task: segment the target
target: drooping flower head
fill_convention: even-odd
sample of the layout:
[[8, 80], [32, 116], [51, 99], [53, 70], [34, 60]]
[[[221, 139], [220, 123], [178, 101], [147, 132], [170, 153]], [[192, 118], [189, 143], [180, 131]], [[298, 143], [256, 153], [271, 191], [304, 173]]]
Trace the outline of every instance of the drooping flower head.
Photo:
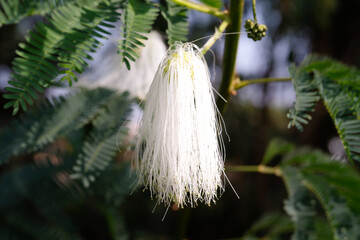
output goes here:
[[135, 164], [138, 174], [138, 183], [143, 185], [161, 202], [168, 206], [173, 202], [179, 206], [189, 205], [195, 207], [198, 201], [210, 205], [217, 197], [217, 193], [223, 190], [222, 174], [224, 170], [223, 146], [221, 135], [221, 126], [217, 109], [215, 103], [207, 64], [199, 48], [191, 43], [176, 43], [167, 52], [159, 66], [147, 95], [135, 150]]

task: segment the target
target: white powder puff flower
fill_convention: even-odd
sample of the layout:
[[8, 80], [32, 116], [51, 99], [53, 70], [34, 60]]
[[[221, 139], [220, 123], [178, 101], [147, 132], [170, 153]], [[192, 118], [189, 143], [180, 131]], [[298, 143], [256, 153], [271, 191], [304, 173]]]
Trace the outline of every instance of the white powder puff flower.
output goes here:
[[173, 203], [181, 207], [188, 205], [195, 207], [199, 201], [209, 205], [217, 199], [217, 193], [224, 191], [222, 177], [224, 170], [224, 161], [220, 119], [215, 103], [207, 65], [205, 60], [199, 48], [191, 43], [177, 43], [170, 48], [160, 64], [154, 78], [147, 95], [135, 150], [135, 164], [138, 174], [138, 183], [143, 185], [161, 202], [168, 206]]

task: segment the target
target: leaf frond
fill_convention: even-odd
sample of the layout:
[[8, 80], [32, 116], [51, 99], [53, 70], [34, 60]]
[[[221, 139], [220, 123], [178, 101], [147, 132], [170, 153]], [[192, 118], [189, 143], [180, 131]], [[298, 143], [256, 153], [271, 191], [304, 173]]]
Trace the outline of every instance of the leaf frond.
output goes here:
[[311, 115], [309, 113], [314, 111], [315, 104], [317, 103], [320, 98], [317, 88], [316, 82], [312, 76], [307, 72], [302, 71], [297, 69], [293, 64], [289, 69], [289, 72], [291, 76], [296, 95], [296, 101], [293, 108], [288, 112], [287, 116], [290, 120], [288, 127], [289, 128], [293, 126], [297, 127], [299, 131], [303, 131], [303, 125], [308, 123], [311, 119]]
[[[119, 106], [120, 110], [127, 107], [130, 103], [130, 99], [128, 99], [127, 94], [118, 95], [113, 91], [106, 89], [100, 88], [89, 91], [81, 91], [65, 99], [59, 99], [53, 105], [48, 102], [41, 104], [23, 116], [12, 121], [9, 128], [3, 128], [0, 132], [0, 139], [7, 142], [2, 144], [4, 147], [0, 148], [0, 164], [7, 162], [11, 156], [15, 156], [21, 154], [26, 154], [43, 148], [45, 145], [54, 141], [60, 137], [64, 137], [83, 128], [87, 125], [96, 125], [99, 133], [106, 128], [114, 128], [115, 120], [108, 117], [108, 122], [101, 121], [100, 115], [108, 114], [108, 106], [113, 104], [114, 99], [120, 99], [114, 102], [121, 102], [124, 106]], [[116, 117], [124, 117], [125, 112], [119, 111]]]
[[[21, 20], [26, 17], [36, 15], [45, 15], [49, 13], [57, 7], [63, 4], [63, 0], [48, 0], [38, 1], [26, 0], [28, 1], [20, 0], [0, 0], [0, 28], [2, 25], [13, 24], [17, 23]], [[69, 2], [70, 0], [66, 0]]]
[[122, 60], [130, 71], [130, 61], [135, 61], [139, 56], [137, 52], [138, 48], [144, 46], [143, 40], [147, 40], [146, 34], [150, 32], [153, 24], [158, 15], [158, 6], [150, 1], [140, 0], [129, 0], [124, 10], [123, 19], [123, 26], [122, 37], [123, 39], [119, 41], [118, 49], [118, 53], [122, 56]]
[[326, 108], [333, 120], [338, 133], [344, 146], [346, 154], [350, 161], [360, 161], [360, 103], [360, 86], [359, 81], [360, 71], [354, 68], [345, 65], [331, 59], [314, 55], [307, 58], [304, 61], [296, 70], [294, 66], [289, 68], [296, 94], [296, 101], [293, 108], [291, 108], [287, 116], [291, 119], [289, 123], [288, 127], [295, 126], [301, 131], [304, 125], [308, 123], [311, 118], [309, 113], [314, 111], [314, 107], [317, 101], [321, 98], [324, 103]]
[[32, 105], [33, 101], [37, 98], [37, 92], [41, 92], [53, 84], [56, 77], [61, 74], [61, 81], [67, 81], [71, 85], [72, 81], [78, 80], [76, 75], [83, 72], [88, 60], [92, 59], [87, 52], [94, 52], [103, 44], [95, 38], [105, 38], [108, 32], [104, 30], [103, 25], [116, 21], [120, 14], [115, 11], [123, 5], [121, 3], [109, 5], [104, 4], [101, 0], [93, 1], [86, 5], [80, 5], [80, 0], [73, 2], [67, 2], [57, 7], [47, 19], [47, 23], [39, 22], [26, 38], [26, 44], [20, 44], [19, 48], [16, 52], [18, 56], [13, 62], [13, 69], [12, 80], [9, 82], [12, 87], [6, 88], [7, 92], [4, 97], [10, 100], [6, 107], [13, 107], [13, 114], [17, 113], [20, 107], [26, 112], [28, 105]]
[[316, 200], [302, 183], [302, 177], [298, 170], [291, 166], [285, 166], [281, 168], [283, 175], [284, 182], [285, 182], [288, 194], [288, 199], [284, 201], [284, 208], [286, 212], [291, 218], [295, 226], [295, 230], [292, 236], [292, 239], [297, 240], [303, 239], [304, 240], [311, 240], [315, 239], [315, 227], [316, 205]]
[[334, 239], [357, 239], [360, 235], [359, 227], [360, 223], [359, 215], [360, 211], [358, 204], [360, 200], [360, 176], [358, 172], [350, 166], [337, 160], [331, 160], [329, 155], [321, 152], [308, 149], [299, 149], [292, 152], [287, 155], [282, 163], [283, 176], [289, 193], [289, 199], [296, 194], [301, 194], [305, 191], [311, 192], [313, 196], [317, 199], [324, 211], [328, 221], [332, 229]]
[[162, 16], [166, 19], [167, 23], [167, 28], [166, 33], [168, 37], [168, 43], [170, 46], [176, 42], [177, 41], [187, 41], [187, 38], [189, 25], [188, 21], [187, 16], [188, 9], [175, 3], [170, 0], [166, 0], [167, 6], [161, 6], [161, 12]]
[[303, 175], [304, 177], [305, 183], [310, 190], [315, 194], [321, 203], [323, 207], [327, 217], [333, 230], [334, 235], [334, 239], [356, 239], [360, 237], [360, 231], [359, 229], [360, 223], [359, 219], [349, 207], [348, 207], [346, 199], [337, 193], [337, 191], [333, 188], [328, 186], [327, 182], [320, 177], [312, 175]]
[[93, 123], [93, 130], [85, 141], [81, 152], [78, 156], [76, 163], [73, 168], [74, 173], [72, 175], [72, 179], [81, 179], [85, 187], [89, 187], [91, 182], [94, 182], [101, 172], [105, 170], [110, 163], [114, 158], [118, 151], [117, 142], [122, 142], [127, 135], [128, 129], [124, 126], [122, 126], [129, 113], [129, 103], [127, 100], [127, 96], [120, 96], [113, 99], [101, 115], [94, 119]]

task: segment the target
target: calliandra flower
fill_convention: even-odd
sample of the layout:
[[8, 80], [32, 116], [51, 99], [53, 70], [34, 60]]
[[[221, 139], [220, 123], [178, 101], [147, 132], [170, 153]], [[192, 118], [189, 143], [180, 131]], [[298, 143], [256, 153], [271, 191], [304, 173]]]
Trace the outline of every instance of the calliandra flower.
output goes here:
[[223, 144], [221, 134], [220, 116], [216, 107], [207, 64], [199, 48], [191, 43], [175, 43], [167, 52], [159, 66], [147, 95], [135, 150], [135, 164], [138, 175], [138, 184], [144, 185], [159, 202], [163, 202], [167, 206], [174, 203], [181, 207], [188, 205], [195, 207], [199, 201], [209, 205], [216, 200], [218, 192], [223, 192], [222, 174], [224, 170]]

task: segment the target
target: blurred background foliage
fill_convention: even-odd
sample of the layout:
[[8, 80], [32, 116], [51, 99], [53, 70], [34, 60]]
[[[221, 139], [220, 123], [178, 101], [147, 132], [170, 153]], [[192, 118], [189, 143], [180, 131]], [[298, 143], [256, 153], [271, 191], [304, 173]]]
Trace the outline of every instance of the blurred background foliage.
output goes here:
[[[272, 83], [245, 87], [232, 97], [225, 116], [226, 127], [231, 139], [226, 145], [227, 155], [226, 166], [257, 165], [265, 162], [270, 166], [281, 164], [282, 178], [272, 175], [228, 171], [227, 175], [240, 197], [236, 198], [230, 187], [212, 208], [201, 205], [194, 209], [171, 207], [162, 223], [161, 220], [166, 210], [165, 206], [157, 206], [153, 212], [156, 201], [150, 199], [149, 193], [132, 185], [135, 176], [130, 174], [131, 144], [132, 138], [131, 125], [123, 125], [130, 117], [131, 104], [140, 101], [129, 94], [101, 88], [77, 90], [66, 98], [52, 98], [51, 103], [45, 101], [48, 93], [41, 95], [28, 112], [12, 117], [10, 109], [0, 109], [0, 239], [257, 239], [289, 239], [292, 234], [295, 239], [331, 239], [334, 235], [340, 239], [354, 239], [350, 236], [359, 236], [359, 221], [358, 194], [359, 179], [357, 171], [339, 162], [329, 161], [330, 157], [345, 158], [345, 152], [332, 120], [321, 101], [316, 104], [312, 119], [302, 132], [287, 128], [288, 120], [286, 115], [295, 100], [295, 92], [291, 83]], [[267, 36], [261, 42], [253, 42], [241, 34], [236, 70], [241, 79], [269, 77], [289, 77], [288, 66], [293, 62], [298, 65], [310, 52], [319, 53], [356, 67], [360, 67], [360, 33], [356, 30], [360, 20], [360, 0], [277, 0], [273, 1], [257, 1], [258, 21], [268, 26]], [[18, 44], [25, 41], [25, 34], [38, 22], [45, 19], [41, 16], [32, 16], [15, 23], [1, 25], [0, 30], [0, 83], [2, 92], [7, 84]], [[189, 41], [211, 35], [219, 22], [215, 17], [189, 10]], [[214, 74], [214, 85], [218, 86], [221, 74], [221, 63], [223, 43], [220, 39], [213, 48], [214, 54], [206, 54], [210, 69]], [[154, 28], [160, 32], [166, 43], [167, 23], [171, 17], [163, 14], [154, 21]], [[102, 59], [110, 58], [117, 50], [105, 45], [110, 51], [103, 51], [98, 57]], [[244, 19], [251, 18], [251, 1], [245, 1]], [[96, 67], [104, 67], [97, 63], [84, 70], [91, 75]], [[206, 39], [195, 42], [201, 47]], [[1, 97], [1, 107], [7, 102]], [[322, 151], [309, 151], [316, 148]], [[159, 1], [165, 6], [165, 1]]]

